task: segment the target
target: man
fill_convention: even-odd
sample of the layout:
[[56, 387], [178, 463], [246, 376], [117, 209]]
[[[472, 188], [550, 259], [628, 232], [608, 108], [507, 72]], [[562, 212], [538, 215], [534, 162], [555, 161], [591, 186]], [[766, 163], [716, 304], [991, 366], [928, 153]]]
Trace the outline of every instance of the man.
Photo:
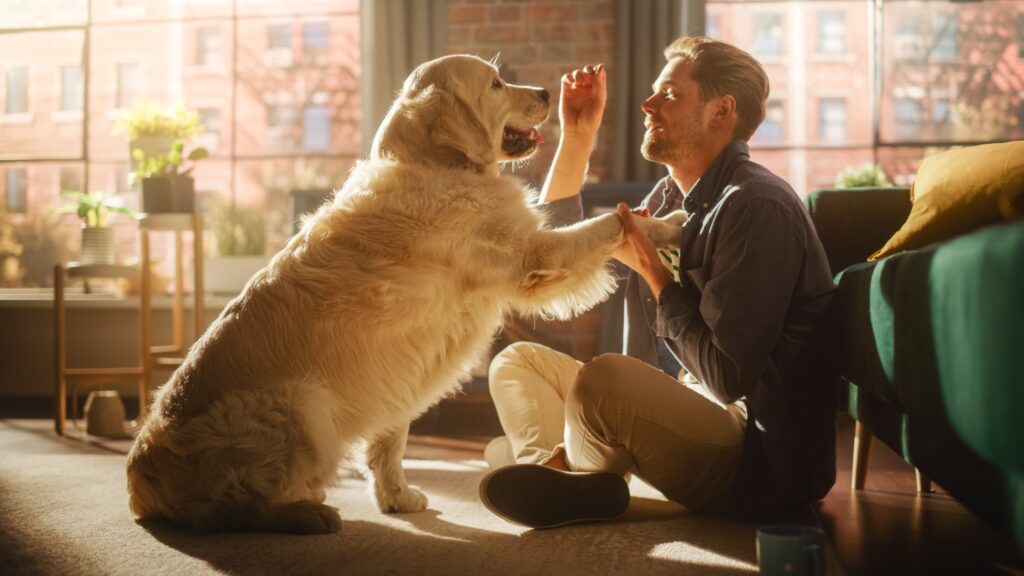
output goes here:
[[[658, 183], [635, 213], [619, 204], [626, 237], [614, 256], [632, 270], [627, 281], [626, 354], [601, 356], [586, 364], [537, 344], [515, 343], [496, 356], [490, 369], [490, 388], [516, 464], [495, 469], [480, 484], [481, 499], [491, 511], [511, 521], [537, 528], [618, 517], [628, 506], [628, 488], [622, 476], [632, 471], [672, 499], [694, 510], [757, 518], [819, 499], [831, 488], [835, 477], [834, 428], [836, 380], [829, 370], [826, 351], [827, 308], [834, 288], [824, 251], [801, 200], [787, 183], [750, 159], [747, 142], [763, 119], [770, 85], [762, 67], [745, 51], [705, 37], [682, 37], [664, 50], [667, 62], [642, 108], [646, 115], [642, 152], [646, 159], [667, 166], [669, 176]], [[582, 218], [579, 192], [606, 101], [605, 70], [588, 66], [563, 77], [560, 105], [561, 141], [542, 193], [557, 226]], [[661, 255], [637, 228], [634, 218], [663, 214], [682, 206], [690, 217], [681, 231], [679, 255]], [[684, 367], [679, 381], [654, 368], [660, 339]]]

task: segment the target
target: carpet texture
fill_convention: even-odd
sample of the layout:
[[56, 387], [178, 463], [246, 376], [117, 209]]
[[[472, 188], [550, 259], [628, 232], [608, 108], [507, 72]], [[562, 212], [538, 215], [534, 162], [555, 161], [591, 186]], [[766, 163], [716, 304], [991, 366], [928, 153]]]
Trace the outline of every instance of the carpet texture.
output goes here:
[[[365, 481], [346, 470], [328, 494], [327, 503], [340, 508], [344, 524], [340, 533], [323, 536], [252, 534], [194, 535], [160, 522], [137, 522], [128, 511], [124, 467], [127, 443], [94, 443], [57, 438], [45, 424], [0, 420], [0, 574], [486, 574], [642, 574], [707, 575], [756, 573], [755, 525], [691, 514], [635, 478], [630, 485], [632, 500], [626, 516], [614, 522], [535, 531], [509, 524], [490, 514], [480, 503], [476, 488], [487, 467], [482, 461], [406, 460], [408, 482], [422, 488], [430, 498], [429, 510], [415, 514], [385, 515], [374, 510], [367, 497]], [[830, 574], [842, 573], [829, 551]]]

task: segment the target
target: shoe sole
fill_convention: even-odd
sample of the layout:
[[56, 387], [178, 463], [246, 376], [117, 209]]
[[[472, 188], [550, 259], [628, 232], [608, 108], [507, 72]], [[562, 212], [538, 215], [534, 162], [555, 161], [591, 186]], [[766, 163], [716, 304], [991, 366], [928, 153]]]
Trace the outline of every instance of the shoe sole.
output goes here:
[[576, 473], [564, 472], [536, 464], [518, 464], [494, 470], [484, 477], [480, 484], [479, 492], [482, 503], [494, 514], [510, 522], [533, 528], [544, 529], [586, 522], [608, 521], [622, 515], [628, 507], [630, 498], [628, 487], [622, 477], [609, 473]]

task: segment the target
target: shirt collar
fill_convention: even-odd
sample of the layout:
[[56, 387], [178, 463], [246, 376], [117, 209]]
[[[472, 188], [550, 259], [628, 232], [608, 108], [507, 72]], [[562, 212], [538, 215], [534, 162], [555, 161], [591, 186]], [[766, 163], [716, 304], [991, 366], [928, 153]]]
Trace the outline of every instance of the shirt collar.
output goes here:
[[[698, 180], [690, 191], [683, 199], [683, 209], [689, 214], [709, 209], [717, 199], [723, 189], [722, 180], [732, 173], [732, 167], [737, 163], [749, 159], [749, 147], [746, 141], [739, 139], [735, 139], [726, 146], [719, 154], [705, 172]], [[668, 189], [678, 194], [678, 188], [672, 179], [668, 178]]]

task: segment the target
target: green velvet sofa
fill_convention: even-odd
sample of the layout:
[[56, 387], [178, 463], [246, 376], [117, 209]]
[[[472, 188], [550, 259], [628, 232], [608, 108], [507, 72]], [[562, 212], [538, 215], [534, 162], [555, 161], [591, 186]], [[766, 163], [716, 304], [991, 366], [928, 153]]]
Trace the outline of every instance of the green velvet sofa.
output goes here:
[[903, 458], [992, 525], [1012, 535], [1019, 551], [1024, 552], [1024, 220], [990, 225], [964, 235], [919, 249], [902, 252], [873, 262], [864, 261], [902, 225], [911, 208], [908, 189], [901, 188], [818, 189], [807, 198], [807, 205], [829, 258], [838, 289], [834, 305], [840, 335], [838, 357], [848, 389], [848, 410], [858, 424], [858, 445], [854, 450], [854, 488], [861, 489], [871, 435], [880, 439]]

